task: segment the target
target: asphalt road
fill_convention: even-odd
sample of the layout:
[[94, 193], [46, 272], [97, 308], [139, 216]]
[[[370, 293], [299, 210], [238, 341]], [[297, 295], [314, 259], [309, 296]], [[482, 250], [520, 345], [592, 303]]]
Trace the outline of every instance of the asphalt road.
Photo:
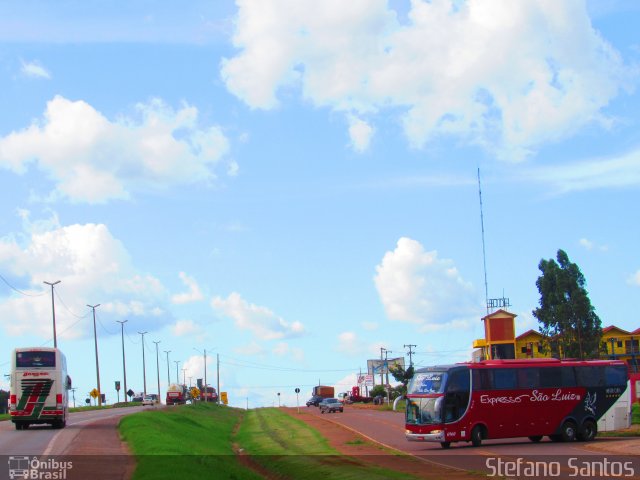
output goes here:
[[54, 429], [49, 425], [33, 425], [25, 430], [15, 430], [14, 424], [10, 421], [0, 422], [0, 455], [30, 455], [57, 455], [63, 453], [85, 425], [95, 421], [113, 417], [118, 417], [140, 411], [144, 407], [129, 407], [71, 413], [67, 421], [67, 426], [63, 429]]
[[[402, 413], [387, 411], [362, 409], [346, 406], [343, 413], [321, 414], [327, 419], [352, 429], [377, 442], [392, 448], [415, 456], [428, 463], [430, 462], [461, 470], [482, 471], [500, 477], [519, 477], [505, 470], [511, 468], [522, 474], [526, 466], [535, 466], [540, 474], [544, 468], [552, 468], [548, 475], [536, 475], [542, 478], [555, 477], [556, 469], [560, 472], [559, 478], [598, 478], [597, 473], [602, 470], [624, 478], [640, 478], [640, 458], [637, 454], [640, 443], [640, 439], [597, 439], [592, 442], [557, 443], [545, 438], [539, 443], [533, 443], [527, 438], [485, 440], [480, 447], [474, 447], [468, 442], [453, 443], [450, 449], [442, 449], [439, 443], [408, 442], [404, 437], [404, 417]], [[634, 448], [627, 451], [615, 447], [616, 442], [633, 443]], [[321, 415], [316, 407], [309, 407], [305, 410], [316, 415]], [[606, 450], [594, 448], [602, 446], [611, 447]], [[530, 475], [519, 475], [524, 479]]]

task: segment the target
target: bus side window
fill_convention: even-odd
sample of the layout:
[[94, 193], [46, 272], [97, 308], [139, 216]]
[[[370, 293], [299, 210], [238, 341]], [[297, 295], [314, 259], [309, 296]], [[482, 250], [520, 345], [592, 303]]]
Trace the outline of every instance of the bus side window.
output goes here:
[[518, 370], [518, 387], [526, 389], [535, 389], [540, 387], [540, 378], [539, 368], [523, 368]]
[[614, 385], [622, 385], [626, 384], [627, 380], [627, 372], [625, 366], [605, 366], [605, 377], [607, 386]]
[[494, 381], [496, 389], [515, 389], [517, 386], [516, 373], [515, 369], [499, 369], [494, 370]]
[[584, 387], [597, 387], [605, 385], [605, 380], [604, 369], [597, 367], [586, 367], [582, 366], [576, 368], [576, 374], [578, 385]]
[[72, 382], [71, 377], [67, 375], [66, 378], [66, 387], [67, 389], [71, 389], [72, 387]]

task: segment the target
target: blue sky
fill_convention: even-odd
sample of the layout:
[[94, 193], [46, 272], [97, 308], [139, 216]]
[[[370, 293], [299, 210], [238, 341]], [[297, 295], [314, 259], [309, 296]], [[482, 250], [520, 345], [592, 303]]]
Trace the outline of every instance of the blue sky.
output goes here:
[[159, 340], [161, 389], [167, 384], [166, 350], [170, 350], [170, 375], [195, 379], [203, 376], [203, 351], [208, 351], [207, 376], [215, 385], [216, 355], [220, 357], [220, 384], [233, 405], [253, 407], [281, 403], [296, 405], [295, 388], [301, 387], [303, 402], [315, 383], [351, 386], [358, 371], [384, 347], [391, 357], [404, 356], [413, 343], [417, 365], [468, 360], [473, 339], [482, 337], [485, 294], [477, 171], [481, 170], [489, 298], [509, 297], [518, 333], [538, 327], [530, 312], [538, 305], [537, 264], [563, 248], [584, 272], [590, 297], [603, 323], [631, 330], [640, 327], [639, 189], [640, 185], [639, 6], [636, 2], [384, 1], [326, 2], [261, 0], [170, 2], [71, 2], [11, 1], [0, 3], [0, 183], [0, 324], [3, 373], [8, 373], [11, 348], [52, 344], [51, 291], [43, 282], [62, 280], [55, 288], [58, 343], [68, 357], [79, 400], [96, 385], [91, 304], [101, 304], [96, 310], [102, 391], [114, 402], [114, 380], [122, 380], [120, 324], [126, 318], [127, 386], [142, 391], [141, 332], [145, 331], [147, 391], [156, 392], [155, 344]]

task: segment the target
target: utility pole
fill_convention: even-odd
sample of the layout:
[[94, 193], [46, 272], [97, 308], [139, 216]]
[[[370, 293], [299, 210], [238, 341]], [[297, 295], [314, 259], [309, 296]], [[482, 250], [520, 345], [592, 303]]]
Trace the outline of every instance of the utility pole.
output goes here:
[[138, 332], [142, 337], [142, 348], [143, 368], [143, 393], [146, 397], [147, 390], [146, 392], [146, 377], [145, 358], [145, 354], [144, 335], [149, 332], [146, 331], [144, 332]]
[[186, 369], [183, 368], [182, 370], [183, 374], [183, 385], [187, 386], [186, 385]]
[[380, 347], [380, 352], [381, 350], [380, 357], [381, 362], [380, 369], [380, 384], [383, 385], [384, 385], [384, 362], [383, 355], [385, 350], [387, 350], [383, 347]]
[[128, 394], [126, 374], [126, 361], [125, 357], [124, 338], [124, 323], [128, 322], [128, 319], [123, 321], [116, 321], [121, 324], [121, 330], [122, 348], [123, 366], [124, 388], [124, 397], [125, 403], [128, 403]]
[[54, 285], [58, 284], [62, 281], [59, 280], [58, 281], [52, 282], [48, 282], [44, 281], [43, 284], [44, 283], [51, 286], [52, 309], [53, 323], [53, 332], [54, 348], [57, 348], [56, 324], [55, 313], [54, 290]]
[[220, 403], [220, 382], [219, 369], [220, 363], [219, 358], [219, 354], [217, 354], [217, 403]]
[[169, 367], [170, 363], [169, 358], [169, 353], [172, 351], [164, 351], [165, 354], [166, 352], [167, 362], [167, 384], [169, 388], [170, 382]]
[[174, 361], [174, 362], [176, 365], [176, 384], [179, 384], [179, 375], [178, 373], [179, 369], [179, 365], [180, 361]]
[[390, 403], [390, 395], [389, 374], [389, 370], [387, 357], [388, 353], [393, 353], [392, 351], [385, 349], [384, 354], [385, 352], [384, 364], [386, 372], [386, 382], [387, 398], [387, 402]]
[[[205, 402], [209, 402], [207, 387], [207, 371], [206, 354], [206, 350], [205, 348], [203, 352], [204, 360], [204, 390], [201, 394], [201, 400], [202, 398]], [[194, 347], [193, 349], [199, 353], [200, 353], [200, 351]]]
[[406, 345], [405, 343], [404, 348], [409, 348], [409, 350], [410, 366], [411, 368], [413, 365], [412, 356], [413, 352], [412, 351], [412, 347], [417, 347], [417, 345], [412, 344]]
[[98, 405], [102, 407], [102, 395], [100, 383], [99, 363], [98, 356], [97, 331], [96, 333], [96, 322], [95, 309], [101, 304], [91, 305], [86, 305], [93, 310], [93, 318], [94, 340], [95, 349], [96, 371], [97, 380], [98, 400]]
[[158, 398], [157, 400], [159, 405], [161, 403], [160, 386], [159, 365], [159, 355], [158, 344], [162, 342], [160, 341], [153, 341], [154, 345], [155, 343], [156, 351], [157, 371], [157, 383]]

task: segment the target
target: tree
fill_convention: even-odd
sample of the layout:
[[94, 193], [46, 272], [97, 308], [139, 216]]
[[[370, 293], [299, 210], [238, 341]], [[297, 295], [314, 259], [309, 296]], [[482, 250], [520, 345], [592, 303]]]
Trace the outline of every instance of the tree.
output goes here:
[[402, 396], [407, 393], [407, 386], [409, 382], [413, 376], [414, 370], [413, 366], [409, 366], [406, 370], [399, 365], [397, 364], [390, 367], [389, 370], [397, 382], [398, 381], [402, 384], [397, 388]]
[[578, 266], [570, 261], [567, 254], [560, 248], [557, 253], [557, 262], [552, 259], [539, 261], [539, 269], [543, 274], [536, 280], [536, 285], [540, 293], [540, 307], [531, 312], [538, 320], [540, 324], [539, 331], [549, 339], [551, 350], [554, 355], [572, 358], [594, 358], [598, 356], [602, 334], [601, 321], [591, 303], [585, 288], [586, 281]]

